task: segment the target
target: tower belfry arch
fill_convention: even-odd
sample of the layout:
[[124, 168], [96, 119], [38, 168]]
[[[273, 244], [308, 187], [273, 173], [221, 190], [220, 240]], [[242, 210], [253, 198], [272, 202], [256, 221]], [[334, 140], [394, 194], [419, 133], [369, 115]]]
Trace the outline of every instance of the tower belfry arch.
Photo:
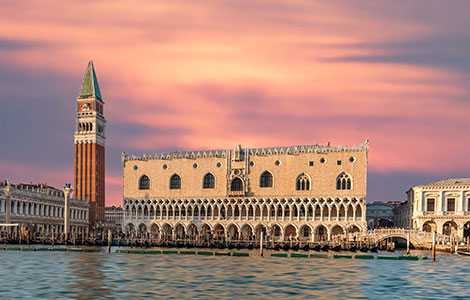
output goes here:
[[83, 83], [77, 101], [77, 117], [76, 128], [74, 136], [75, 140], [74, 189], [75, 191], [74, 198], [78, 200], [87, 201], [90, 203], [89, 219], [90, 223], [90, 229], [93, 227], [96, 221], [105, 219], [104, 211], [105, 205], [105, 129], [106, 121], [103, 111], [104, 102], [102, 98], [94, 66], [92, 60], [88, 64], [83, 80]]

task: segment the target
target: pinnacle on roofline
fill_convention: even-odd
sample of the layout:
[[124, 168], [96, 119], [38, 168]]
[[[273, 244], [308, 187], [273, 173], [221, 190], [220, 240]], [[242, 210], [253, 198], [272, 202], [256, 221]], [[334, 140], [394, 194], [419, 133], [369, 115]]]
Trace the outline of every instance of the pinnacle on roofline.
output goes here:
[[93, 63], [93, 61], [89, 61], [86, 71], [83, 78], [83, 83], [80, 91], [79, 98], [84, 98], [95, 97], [101, 100], [102, 100], [101, 94], [96, 74]]

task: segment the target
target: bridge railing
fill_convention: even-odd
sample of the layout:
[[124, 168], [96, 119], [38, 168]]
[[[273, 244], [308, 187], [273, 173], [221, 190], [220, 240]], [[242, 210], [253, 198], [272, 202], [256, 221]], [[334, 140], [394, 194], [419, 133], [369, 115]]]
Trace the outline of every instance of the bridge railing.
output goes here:
[[[406, 237], [409, 233], [411, 239], [416, 240], [423, 243], [428, 243], [432, 242], [432, 237], [433, 233], [410, 229], [396, 228], [385, 228], [381, 229], [376, 229], [354, 233], [344, 234], [336, 237], [349, 240], [347, 241], [370, 239], [368, 240], [376, 241], [389, 236], [399, 236]], [[446, 243], [450, 241], [450, 236], [440, 234], [436, 234], [436, 241], [439, 243]]]

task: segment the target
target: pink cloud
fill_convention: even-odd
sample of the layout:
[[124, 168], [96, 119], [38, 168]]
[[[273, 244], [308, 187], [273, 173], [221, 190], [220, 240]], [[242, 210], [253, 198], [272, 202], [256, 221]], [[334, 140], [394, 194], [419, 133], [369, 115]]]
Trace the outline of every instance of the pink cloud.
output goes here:
[[[215, 0], [198, 2], [183, 1], [134, 3], [129, 1], [73, 3], [45, 1], [30, 3], [15, 2], [4, 6], [0, 12], [1, 40], [40, 42], [42, 46], [2, 52], [8, 61], [20, 66], [37, 70], [51, 70], [77, 79], [77, 94], [87, 61], [94, 60], [106, 104], [105, 109], [109, 128], [118, 123], [138, 125], [148, 129], [134, 134], [115, 133], [108, 137], [107, 144], [115, 149], [151, 153], [161, 149], [187, 149], [230, 148], [240, 143], [248, 147], [319, 143], [360, 144], [367, 138], [371, 139], [370, 170], [384, 172], [462, 172], [468, 170], [470, 163], [467, 157], [469, 102], [461, 100], [468, 98], [468, 86], [455, 83], [467, 80], [468, 74], [434, 65], [393, 62], [341, 61], [341, 57], [383, 55], [394, 55], [396, 50], [372, 45], [412, 41], [437, 34], [445, 34], [442, 20], [415, 18], [411, 10], [387, 3], [387, 14], [383, 13], [384, 4], [352, 5], [348, 2], [252, 1], [245, 3]], [[56, 172], [40, 170], [38, 166], [30, 166], [19, 164], [8, 168], [13, 178], [20, 180], [27, 174], [62, 184], [63, 178], [72, 178], [69, 167]], [[107, 197], [113, 205], [121, 202], [120, 174], [114, 171], [107, 178]], [[446, 29], [451, 33], [466, 27], [449, 20], [452, 27]], [[458, 8], [449, 7], [455, 17]]]

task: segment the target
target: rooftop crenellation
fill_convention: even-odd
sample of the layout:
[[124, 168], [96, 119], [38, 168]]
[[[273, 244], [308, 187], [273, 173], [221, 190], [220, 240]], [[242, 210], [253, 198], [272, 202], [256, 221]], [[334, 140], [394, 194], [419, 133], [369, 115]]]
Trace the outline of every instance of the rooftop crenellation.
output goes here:
[[[329, 142], [327, 145], [321, 145], [317, 144], [313, 145], [301, 145], [263, 148], [247, 148], [242, 150], [250, 155], [262, 156], [284, 154], [294, 155], [306, 153], [317, 153], [340, 152], [369, 151], [369, 140], [367, 139], [364, 143], [359, 146], [340, 146], [342, 145], [335, 146], [331, 146]], [[224, 158], [231, 154], [232, 149], [225, 149], [223, 150], [212, 150], [190, 151], [178, 151], [162, 153], [148, 154], [144, 154], [141, 156], [137, 156], [133, 154], [129, 155], [123, 152], [122, 157], [122, 161], [139, 160], [145, 160], [158, 159], [162, 160], [183, 159], [192, 159], [210, 157], [219, 157]]]

